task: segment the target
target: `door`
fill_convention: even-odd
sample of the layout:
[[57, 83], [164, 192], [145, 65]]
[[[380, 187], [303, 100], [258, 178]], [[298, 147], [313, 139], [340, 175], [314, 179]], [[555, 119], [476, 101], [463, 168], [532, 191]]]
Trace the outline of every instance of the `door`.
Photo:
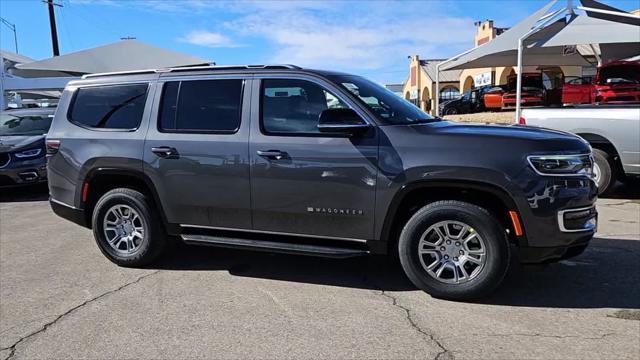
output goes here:
[[266, 77], [255, 81], [253, 92], [257, 95], [252, 108], [252, 125], [250, 143], [252, 200], [253, 206], [253, 228], [259, 231], [345, 239], [373, 239], [374, 209], [377, 169], [378, 131], [374, 126], [364, 134], [350, 137], [328, 135], [317, 130], [319, 114], [327, 108], [350, 107], [357, 111], [357, 107], [333, 85], [315, 78], [301, 76], [296, 78], [278, 78]]
[[157, 126], [151, 125], [144, 145], [144, 171], [155, 185], [168, 221], [172, 223], [187, 225], [251, 229], [251, 220], [248, 149], [250, 87], [245, 85], [249, 80], [241, 77], [218, 77], [195, 80], [166, 80], [161, 83], [162, 91], [158, 91], [155, 103], [159, 104], [152, 118], [157, 120]]
[[591, 98], [590, 100], [593, 85], [589, 81], [584, 78], [579, 77], [575, 77], [567, 81], [563, 84], [562, 93], [562, 104], [586, 104], [591, 102]]

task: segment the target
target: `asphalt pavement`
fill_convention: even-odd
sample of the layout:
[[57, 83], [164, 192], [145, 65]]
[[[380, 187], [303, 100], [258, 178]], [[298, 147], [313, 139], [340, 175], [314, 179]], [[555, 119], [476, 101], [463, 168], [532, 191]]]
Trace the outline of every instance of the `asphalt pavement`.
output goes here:
[[623, 189], [616, 197], [598, 200], [599, 233], [583, 255], [541, 268], [523, 268], [515, 264], [503, 285], [492, 297], [471, 303], [437, 300], [413, 287], [396, 263], [377, 257], [335, 260], [200, 247], [179, 246], [148, 270], [116, 267], [99, 253], [90, 231], [56, 217], [48, 207], [46, 189], [35, 188], [0, 192], [0, 359], [36, 358], [41, 359], [85, 358], [89, 359], [264, 358], [515, 359], [640, 359], [640, 196]]

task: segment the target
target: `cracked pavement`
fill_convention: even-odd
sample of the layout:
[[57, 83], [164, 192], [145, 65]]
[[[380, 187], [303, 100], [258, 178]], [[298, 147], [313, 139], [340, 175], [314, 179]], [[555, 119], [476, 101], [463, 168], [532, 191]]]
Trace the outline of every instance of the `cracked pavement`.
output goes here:
[[515, 265], [502, 287], [493, 296], [471, 304], [437, 300], [413, 288], [396, 264], [377, 257], [333, 260], [209, 248], [178, 246], [156, 266], [146, 269], [119, 268], [105, 259], [97, 249], [90, 231], [55, 217], [43, 196], [0, 197], [0, 359], [119, 358], [329, 358], [510, 359], [514, 358], [611, 359], [636, 359], [640, 357], [640, 321], [613, 317], [618, 310], [640, 312], [640, 201], [619, 199], [599, 199], [599, 233], [584, 255], [542, 268], [524, 268]]

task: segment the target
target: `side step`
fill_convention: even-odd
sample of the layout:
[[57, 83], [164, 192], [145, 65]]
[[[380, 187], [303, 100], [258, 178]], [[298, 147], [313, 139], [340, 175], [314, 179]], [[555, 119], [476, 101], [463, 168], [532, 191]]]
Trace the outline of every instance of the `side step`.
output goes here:
[[303, 244], [295, 244], [282, 242], [266, 241], [237, 238], [217, 236], [183, 234], [181, 237], [184, 242], [188, 244], [201, 245], [207, 245], [221, 247], [242, 249], [271, 252], [335, 258], [346, 258], [367, 255], [370, 251], [363, 250]]

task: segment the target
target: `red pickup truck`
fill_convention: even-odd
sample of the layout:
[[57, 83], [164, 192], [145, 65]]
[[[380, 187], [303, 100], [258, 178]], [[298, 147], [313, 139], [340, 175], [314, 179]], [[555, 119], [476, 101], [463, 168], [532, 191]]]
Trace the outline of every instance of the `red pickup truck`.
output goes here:
[[599, 67], [595, 78], [593, 82], [588, 78], [568, 78], [563, 86], [562, 95], [562, 104], [629, 104], [640, 103], [640, 61], [615, 61]]

